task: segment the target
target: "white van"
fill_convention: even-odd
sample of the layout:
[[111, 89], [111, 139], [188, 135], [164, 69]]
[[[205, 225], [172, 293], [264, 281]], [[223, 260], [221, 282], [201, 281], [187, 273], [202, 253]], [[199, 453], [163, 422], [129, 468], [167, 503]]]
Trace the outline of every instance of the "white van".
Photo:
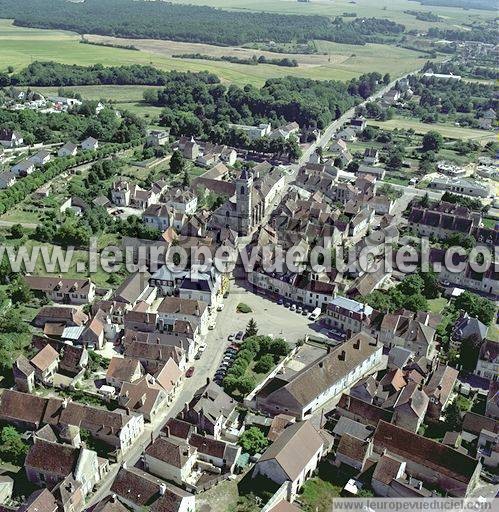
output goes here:
[[322, 312], [320, 307], [316, 307], [309, 316], [309, 319], [313, 321], [317, 320]]

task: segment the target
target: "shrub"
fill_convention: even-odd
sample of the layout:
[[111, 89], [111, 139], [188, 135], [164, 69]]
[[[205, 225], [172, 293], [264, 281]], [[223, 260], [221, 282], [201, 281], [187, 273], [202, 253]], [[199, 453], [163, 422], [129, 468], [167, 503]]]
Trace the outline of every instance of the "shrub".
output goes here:
[[247, 305], [243, 303], [239, 303], [236, 309], [237, 311], [237, 312], [246, 314], [252, 312], [252, 309]]

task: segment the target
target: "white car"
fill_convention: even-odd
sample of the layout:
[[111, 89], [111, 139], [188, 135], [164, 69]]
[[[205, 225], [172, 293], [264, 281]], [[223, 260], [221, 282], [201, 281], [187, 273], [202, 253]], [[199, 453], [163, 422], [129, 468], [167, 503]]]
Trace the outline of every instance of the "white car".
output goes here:
[[290, 306], [290, 310], [292, 311], [296, 311], [296, 306], [297, 305], [293, 304]]
[[221, 304], [217, 306], [217, 311], [219, 312], [223, 310], [224, 308], [224, 304]]

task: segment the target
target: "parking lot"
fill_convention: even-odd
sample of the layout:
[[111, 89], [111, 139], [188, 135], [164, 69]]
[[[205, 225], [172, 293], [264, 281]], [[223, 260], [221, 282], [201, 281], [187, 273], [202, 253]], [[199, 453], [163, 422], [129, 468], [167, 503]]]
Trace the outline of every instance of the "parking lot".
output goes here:
[[[307, 334], [317, 337], [324, 337], [318, 330], [317, 324], [313, 323], [309, 318], [278, 304], [274, 300], [247, 290], [238, 285], [233, 283], [223, 311], [219, 313], [215, 329], [208, 334], [207, 342], [227, 340], [228, 335], [244, 330], [250, 318], [254, 318], [257, 323], [260, 334], [269, 335], [285, 338], [288, 343], [294, 345]], [[243, 303], [251, 307], [252, 313], [236, 313], [238, 303]]]

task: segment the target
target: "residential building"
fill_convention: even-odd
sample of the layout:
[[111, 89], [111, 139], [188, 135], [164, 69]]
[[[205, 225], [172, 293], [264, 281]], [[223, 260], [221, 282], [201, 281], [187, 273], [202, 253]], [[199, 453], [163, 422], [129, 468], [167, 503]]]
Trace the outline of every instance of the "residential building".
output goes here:
[[0, 173], [0, 189], [10, 188], [12, 186], [16, 183], [17, 179], [17, 175], [14, 173], [9, 171], [5, 171], [5, 172]]
[[452, 400], [452, 394], [459, 372], [454, 368], [443, 364], [439, 364], [433, 373], [430, 379], [424, 389], [429, 398], [429, 402], [427, 414], [430, 419], [435, 420], [439, 420], [443, 415], [447, 406]]
[[147, 135], [146, 140], [146, 145], [151, 146], [162, 146], [166, 145], [169, 141], [169, 130], [150, 130]]
[[149, 286], [149, 282], [151, 275], [147, 272], [135, 272], [126, 278], [124, 282], [117, 288], [113, 295], [113, 301], [125, 304], [125, 310], [133, 309], [140, 300], [151, 304], [156, 295], [155, 289]]
[[342, 394], [356, 382], [380, 366], [382, 358], [382, 346], [378, 344], [375, 339], [364, 333], [358, 333], [344, 343], [334, 348], [329, 347], [328, 353], [291, 375], [275, 375], [256, 395], [256, 407], [260, 410], [273, 415], [284, 413], [303, 419], [321, 407], [331, 399]]
[[348, 336], [362, 332], [362, 331], [370, 333], [372, 329], [372, 325], [375, 315], [375, 311], [368, 305], [345, 297], [337, 296], [328, 303], [324, 320], [326, 324], [337, 329], [341, 329]]
[[435, 345], [436, 329], [441, 320], [441, 316], [431, 313], [422, 312], [414, 313], [410, 311], [402, 310], [394, 313], [385, 315], [381, 323], [378, 339], [386, 347], [391, 348], [395, 346], [399, 346], [405, 348], [410, 351], [417, 357], [431, 357], [435, 351]]
[[366, 466], [368, 458], [371, 457], [373, 449], [372, 440], [358, 438], [346, 432], [341, 438], [336, 450], [335, 458], [334, 462], [336, 466], [349, 466], [357, 471], [362, 472]]
[[460, 178], [444, 177], [442, 178], [434, 178], [428, 185], [428, 189], [446, 191], [458, 194], [481, 198], [487, 198], [490, 194], [490, 187], [486, 184], [465, 178]]
[[493, 418], [497, 420], [499, 419], [499, 380], [491, 380], [489, 385], [489, 389], [487, 397], [485, 416]]
[[32, 174], [35, 170], [35, 164], [31, 160], [25, 159], [27, 160], [22, 160], [16, 164], [11, 167], [10, 172], [16, 175], [17, 177], [22, 176], [26, 176]]
[[363, 160], [366, 165], [377, 165], [379, 162], [379, 152], [377, 149], [373, 148], [366, 148], [364, 152], [364, 155]]
[[146, 208], [142, 216], [144, 222], [146, 226], [157, 229], [161, 231], [164, 231], [171, 226], [174, 227], [174, 217], [175, 213], [172, 208], [163, 204], [154, 204]]
[[106, 470], [107, 462], [103, 467], [97, 456], [97, 452], [84, 448], [80, 448], [37, 439], [28, 452], [25, 462], [25, 469], [28, 480], [32, 483], [52, 489], [68, 477], [72, 477], [77, 484], [81, 486], [83, 497], [91, 492], [94, 486], [101, 478]]
[[381, 455], [385, 454], [406, 462], [406, 472], [430, 487], [437, 488], [450, 496], [459, 497], [465, 497], [470, 493], [478, 482], [482, 465], [475, 459], [437, 441], [424, 437], [392, 424], [380, 421], [374, 435], [374, 451]]
[[475, 374], [490, 380], [498, 380], [499, 372], [499, 342], [486, 339], [480, 347], [479, 355], [476, 366]]
[[111, 487], [111, 493], [115, 494], [124, 504], [128, 508], [135, 512], [140, 512], [146, 507], [153, 512], [195, 512], [195, 496], [177, 487], [158, 478], [152, 476], [135, 468], [129, 469], [122, 468], [119, 472]]
[[72, 326], [77, 327], [85, 325], [88, 320], [88, 316], [79, 309], [72, 307], [60, 307], [44, 306], [39, 311], [32, 322], [35, 327], [42, 328], [48, 323], [51, 324], [62, 324], [68, 327]]
[[479, 343], [483, 342], [487, 335], [488, 327], [476, 318], [471, 317], [464, 311], [453, 326], [450, 341], [451, 347], [456, 350], [460, 350], [461, 343], [465, 340], [472, 339], [475, 343]]
[[66, 142], [58, 151], [58, 156], [61, 157], [67, 157], [74, 156], [77, 154], [78, 148], [77, 144], [76, 144], [72, 142]]
[[34, 155], [29, 158], [30, 161], [33, 162], [36, 167], [44, 167], [51, 159], [51, 154], [49, 151], [45, 150], [41, 150]]
[[54, 376], [57, 371], [59, 364], [59, 353], [50, 344], [46, 344], [30, 361], [30, 363], [33, 367], [35, 371], [35, 378], [45, 384], [52, 384]]
[[147, 448], [144, 453], [143, 459], [145, 468], [148, 472], [165, 480], [172, 481], [179, 485], [183, 485], [188, 479], [197, 461], [197, 449], [184, 441], [177, 440], [173, 438], [159, 437], [151, 444]]
[[253, 477], [261, 475], [266, 477], [278, 485], [288, 482], [288, 486], [286, 499], [292, 502], [302, 486], [315, 470], [323, 457], [327, 452], [329, 447], [324, 438], [308, 420], [289, 425], [277, 439], [262, 455], [255, 465], [252, 473]]
[[94, 283], [89, 279], [65, 279], [57, 277], [48, 277], [27, 275], [25, 278], [26, 283], [33, 292], [45, 295], [46, 298], [54, 302], [68, 304], [88, 304], [94, 301], [96, 288]]
[[99, 146], [99, 141], [96, 139], [92, 137], [88, 137], [88, 138], [84, 140], [81, 144], [82, 150], [97, 150]]
[[235, 124], [229, 124], [229, 128], [245, 133], [251, 141], [270, 135], [271, 131], [271, 125], [267, 123], [263, 123], [257, 126], [251, 126]]
[[174, 188], [167, 192], [163, 197], [163, 201], [166, 205], [175, 210], [175, 212], [179, 212], [186, 215], [193, 215], [197, 209], [197, 195], [187, 188]]
[[417, 432], [423, 421], [430, 401], [428, 397], [420, 385], [412, 381], [407, 383], [402, 389], [393, 407], [394, 412], [393, 421], [394, 424], [413, 432]]
[[114, 356], [109, 363], [106, 373], [106, 384], [115, 388], [120, 389], [123, 383], [126, 382], [132, 383], [141, 378], [144, 374], [144, 370], [140, 362], [136, 359], [129, 357], [120, 357]]
[[216, 439], [220, 438], [224, 429], [228, 426], [230, 419], [234, 412], [237, 406], [236, 401], [226, 394], [222, 388], [214, 382], [210, 381], [207, 384], [198, 390], [189, 404], [187, 404], [181, 414], [182, 419], [196, 426], [199, 432], [203, 432], [211, 435]]
[[22, 135], [18, 132], [8, 129], [0, 129], [0, 145], [7, 148], [15, 148], [23, 145], [24, 141]]
[[159, 328], [163, 331], [171, 331], [175, 322], [179, 320], [188, 322], [199, 329], [201, 335], [206, 335], [208, 328], [208, 317], [209, 313], [207, 304], [198, 300], [188, 299], [176, 297], [165, 297], [159, 306], [157, 311]]

